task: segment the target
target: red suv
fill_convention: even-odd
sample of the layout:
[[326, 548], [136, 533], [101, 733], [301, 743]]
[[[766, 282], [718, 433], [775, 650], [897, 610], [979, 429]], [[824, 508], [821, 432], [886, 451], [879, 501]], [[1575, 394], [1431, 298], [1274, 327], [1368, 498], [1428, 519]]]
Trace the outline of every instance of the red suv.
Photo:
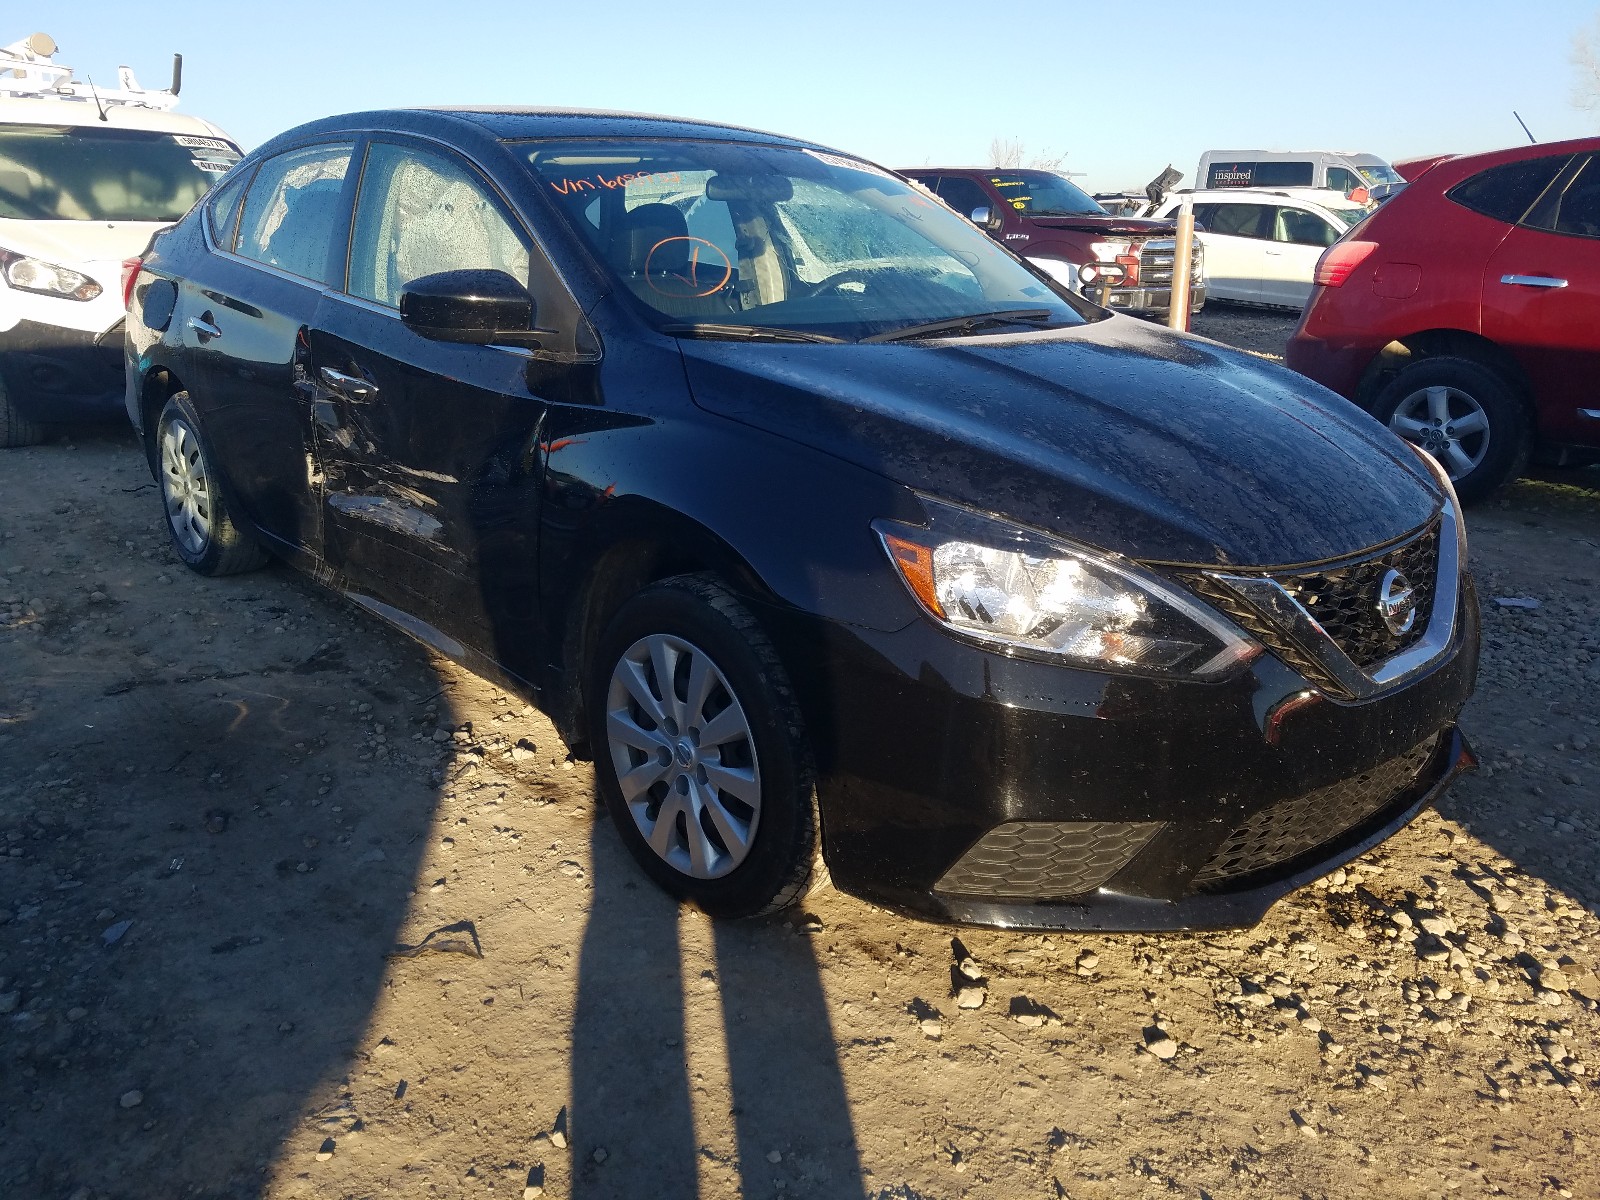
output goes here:
[[1317, 266], [1313, 295], [1288, 346], [1287, 364], [1364, 407], [1400, 435], [1432, 452], [1446, 467], [1463, 500], [1481, 499], [1519, 474], [1530, 453], [1554, 464], [1600, 460], [1600, 137], [1446, 159], [1431, 167], [1328, 250]]

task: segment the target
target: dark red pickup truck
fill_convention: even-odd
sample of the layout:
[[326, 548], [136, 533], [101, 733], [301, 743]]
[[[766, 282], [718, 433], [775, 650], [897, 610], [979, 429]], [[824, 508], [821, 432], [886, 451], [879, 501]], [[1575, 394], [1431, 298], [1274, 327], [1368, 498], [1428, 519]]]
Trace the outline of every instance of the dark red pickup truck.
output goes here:
[[[1106, 213], [1091, 197], [1062, 176], [1044, 170], [922, 167], [901, 170], [902, 174], [926, 186], [957, 211], [973, 220], [994, 238], [1074, 291], [1083, 291], [1078, 274], [1083, 265], [1096, 262], [1116, 262], [1126, 270], [1124, 282], [1112, 290], [1110, 301], [1115, 310], [1164, 315], [1170, 304], [1176, 229], [1174, 221], [1119, 218]], [[1204, 307], [1203, 252], [1197, 240], [1193, 263], [1192, 312]], [[1098, 298], [1097, 290], [1087, 289], [1092, 298]]]

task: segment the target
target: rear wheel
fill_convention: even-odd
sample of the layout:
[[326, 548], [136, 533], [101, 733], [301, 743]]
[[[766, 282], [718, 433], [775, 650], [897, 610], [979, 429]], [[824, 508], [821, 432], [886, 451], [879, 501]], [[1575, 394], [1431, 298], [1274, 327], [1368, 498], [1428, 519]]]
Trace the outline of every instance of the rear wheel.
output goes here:
[[636, 861], [665, 891], [718, 917], [747, 917], [783, 909], [805, 895], [818, 845], [814, 776], [797, 701], [776, 653], [748, 611], [712, 578], [687, 575], [650, 586], [622, 605], [603, 637], [591, 667], [589, 711], [597, 780], [611, 818]]
[[195, 572], [209, 576], [222, 576], [256, 569], [268, 561], [269, 555], [234, 520], [227, 497], [225, 481], [202, 435], [199, 419], [185, 392], [178, 392], [167, 401], [157, 422], [158, 479], [172, 545], [182, 560]]
[[12, 404], [7, 394], [3, 380], [0, 380], [0, 448], [11, 448], [37, 444], [45, 438], [44, 430], [41, 425], [23, 416]]
[[1527, 458], [1530, 432], [1526, 410], [1514, 392], [1496, 372], [1479, 362], [1457, 356], [1421, 359], [1396, 374], [1378, 395], [1372, 411], [1397, 434], [1428, 452], [1446, 469], [1463, 503], [1485, 499], [1520, 475]]

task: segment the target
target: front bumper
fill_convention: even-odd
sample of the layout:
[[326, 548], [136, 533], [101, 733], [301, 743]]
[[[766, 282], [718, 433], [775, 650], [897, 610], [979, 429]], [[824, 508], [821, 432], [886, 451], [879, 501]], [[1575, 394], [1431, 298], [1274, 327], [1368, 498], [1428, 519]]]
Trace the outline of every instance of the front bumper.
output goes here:
[[[1112, 309], [1131, 313], [1166, 314], [1171, 307], [1171, 287], [1144, 288], [1113, 288], [1109, 302]], [[1202, 283], [1191, 288], [1191, 314], [1200, 312], [1205, 307], [1207, 291]], [[1098, 292], [1092, 287], [1085, 289], [1085, 294], [1098, 301]]]
[[97, 422], [116, 419], [123, 413], [124, 371], [121, 322], [108, 331], [97, 333], [23, 320], [9, 330], [0, 331], [0, 378], [4, 384], [6, 398], [19, 413], [30, 420], [45, 423]]
[[1361, 384], [1367, 369], [1382, 349], [1382, 344], [1364, 340], [1353, 342], [1332, 341], [1310, 335], [1299, 329], [1289, 338], [1285, 352], [1285, 366], [1358, 404]]
[[[1408, 822], [1473, 760], [1454, 722], [1476, 679], [1479, 614], [1469, 585], [1449, 647], [1427, 670], [1387, 694], [1359, 703], [1321, 697], [1298, 707], [1284, 703], [1308, 692], [1307, 681], [1269, 653], [1223, 684], [1179, 683], [1077, 670], [994, 654], [956, 641], [924, 620], [889, 635], [773, 612], [764, 614], [801, 693], [817, 758], [825, 859], [839, 888], [888, 908], [938, 920], [1034, 929], [1175, 930], [1249, 926], [1283, 895], [1370, 848]], [[1041, 895], [1018, 894], [1013, 874], [1005, 894], [973, 894], [972, 852], [1004, 827], [1053, 824], [1100, 839], [1083, 854], [1111, 872], [1078, 894], [1062, 895], [1061, 870], [1042, 872]], [[1220, 880], [1217, 865], [1241, 834], [1348, 781], [1370, 776], [1421, 747], [1422, 765], [1315, 844]]]

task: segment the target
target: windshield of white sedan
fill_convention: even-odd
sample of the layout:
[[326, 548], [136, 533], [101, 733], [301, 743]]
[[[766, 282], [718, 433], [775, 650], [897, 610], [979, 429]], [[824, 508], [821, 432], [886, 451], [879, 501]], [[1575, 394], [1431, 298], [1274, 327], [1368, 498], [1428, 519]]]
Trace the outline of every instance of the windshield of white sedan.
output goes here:
[[[938, 336], [1082, 324], [1080, 311], [930, 194], [865, 163], [817, 151], [723, 142], [524, 142], [520, 148], [562, 215], [577, 229], [607, 270], [672, 331], [712, 336], [783, 336], [811, 340], [855, 340], [874, 335]], [[920, 328], [956, 321], [950, 328]]]
[[115, 128], [25, 125], [0, 125], [0, 217], [35, 220], [172, 222], [180, 219], [241, 156], [236, 147], [223, 139]]

